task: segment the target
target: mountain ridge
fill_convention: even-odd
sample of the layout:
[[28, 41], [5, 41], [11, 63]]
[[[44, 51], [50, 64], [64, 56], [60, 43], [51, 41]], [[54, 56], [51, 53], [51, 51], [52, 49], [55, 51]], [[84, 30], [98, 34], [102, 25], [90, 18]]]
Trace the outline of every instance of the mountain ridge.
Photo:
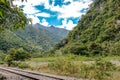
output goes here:
[[36, 26], [36, 27], [48, 30], [50, 32], [62, 37], [62, 38], [67, 37], [63, 35], [65, 34], [68, 34], [69, 30], [67, 30], [63, 28], [59, 28], [52, 25], [48, 27], [46, 26], [41, 25], [41, 24], [38, 23], [34, 25]]
[[[55, 34], [57, 33], [53, 33], [48, 30], [46, 30], [43, 26], [42, 28], [38, 28], [39, 26], [36, 27], [35, 25], [29, 25], [24, 28], [26, 29], [14, 31], [12, 32], [8, 30], [7, 30], [0, 34], [1, 35], [0, 40], [1, 44], [0, 42], [1, 46], [0, 44], [0, 50], [2, 50], [6, 52], [7, 51], [11, 48], [22, 48], [29, 52], [42, 52], [50, 50], [54, 45], [62, 39], [64, 38]], [[64, 36], [66, 36], [68, 32], [65, 32]], [[65, 29], [64, 31], [66, 31]]]

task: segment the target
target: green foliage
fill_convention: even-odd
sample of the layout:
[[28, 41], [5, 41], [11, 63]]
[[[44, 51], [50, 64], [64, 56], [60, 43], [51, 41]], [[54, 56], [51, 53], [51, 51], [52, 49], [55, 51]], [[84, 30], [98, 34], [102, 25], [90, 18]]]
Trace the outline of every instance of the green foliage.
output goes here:
[[[80, 70], [80, 77], [82, 77], [82, 78], [87, 78], [87, 79], [96, 79], [96, 80], [111, 80], [112, 78], [111, 76], [112, 76], [112, 73], [110, 71], [112, 71], [112, 70], [108, 70], [105, 68], [104, 67], [110, 67], [110, 68], [113, 68], [113, 65], [111, 63], [108, 62], [109, 63], [105, 62], [105, 63], [96, 64], [95, 65], [93, 64], [93, 65], [86, 65], [86, 64], [81, 65], [81, 70]], [[110, 63], [111, 65], [109, 65]], [[103, 66], [105, 66], [103, 67]], [[112, 66], [111, 65], [112, 65]]]
[[30, 55], [22, 49], [17, 49], [11, 48], [8, 52], [6, 57], [5, 60], [7, 63], [9, 67], [12, 63], [12, 61], [23, 61], [30, 58]]
[[65, 37], [64, 39], [63, 39], [58, 43], [54, 46], [54, 50], [55, 48], [56, 50], [61, 48], [62, 47], [69, 42], [68, 41]]
[[11, 3], [7, 0], [0, 0], [0, 30], [9, 29], [9, 30], [13, 30], [21, 28], [24, 28], [27, 23], [28, 23], [27, 20], [27, 19], [24, 15], [22, 11], [19, 7], [14, 6], [14, 7], [10, 5]]
[[4, 62], [4, 60], [6, 56], [6, 54], [4, 54], [1, 50], [0, 53], [0, 64], [3, 64]]
[[73, 53], [79, 55], [87, 55], [86, 49], [88, 49], [84, 46], [81, 46], [73, 44], [73, 45], [68, 46], [60, 50], [62, 50], [62, 53], [66, 54], [66, 53], [70, 54], [68, 53]]
[[[48, 69], [49, 67], [51, 71], [52, 70], [58, 73], [64, 75], [62, 74], [66, 75], [70, 75], [82, 78], [82, 79], [86, 79], [95, 80], [93, 79], [98, 80], [112, 80], [112, 71], [113, 71], [117, 70], [115, 66], [115, 64], [114, 66], [111, 62], [105, 61], [101, 59], [95, 59], [97, 60], [93, 63], [87, 64], [80, 62], [82, 63], [78, 63], [77, 61], [77, 63], [70, 61], [66, 60], [62, 58], [63, 59], [59, 59], [52, 63], [49, 63], [48, 65]], [[87, 63], [89, 63], [88, 61]]]
[[10, 66], [14, 67], [23, 68], [21, 69], [30, 68], [29, 64], [25, 63], [26, 62], [16, 61], [12, 61], [12, 64]]
[[73, 74], [74, 74], [78, 73], [79, 69], [79, 67], [77, 65], [70, 61], [66, 61], [65, 59], [59, 59], [54, 62], [49, 64], [48, 63], [48, 67], [53, 70], [57, 71], [59, 73], [63, 72], [63, 74], [67, 75], [70, 74], [68, 75]]
[[15, 36], [17, 35], [12, 32], [8, 30], [4, 30], [6, 31], [2, 31], [0, 34], [0, 50], [5, 51], [3, 52], [7, 52], [10, 48], [23, 48], [25, 50], [30, 52], [34, 52], [35, 48], [29, 44], [25, 43], [22, 39], [17, 36]]
[[[8, 30], [5, 30], [0, 33], [0, 50], [5, 51], [3, 52], [7, 52], [10, 48], [22, 48], [26, 51], [32, 53], [44, 52], [45, 50], [45, 52], [51, 49], [51, 47], [53, 47], [56, 43], [62, 39], [62, 37], [57, 35], [54, 32], [54, 34], [47, 30], [43, 28], [39, 29], [40, 28], [37, 28], [42, 26], [38, 26], [32, 25], [34, 26], [29, 25], [23, 30], [19, 30], [12, 32]], [[67, 30], [63, 29], [62, 30], [62, 32], [66, 33], [64, 35], [64, 36], [67, 35]], [[57, 28], [53, 29], [55, 28], [52, 28], [53, 32], [54, 31], [57, 29], [58, 33], [60, 29], [61, 31], [61, 29]], [[51, 29], [50, 27], [49, 29]]]
[[[80, 54], [82, 51], [85, 56], [87, 52], [87, 55], [111, 55], [115, 53], [117, 56], [118, 54], [119, 56], [120, 52], [118, 47], [120, 47], [119, 43], [120, 43], [120, 11], [120, 5], [119, 0], [94, 0], [94, 2], [90, 5], [90, 9], [87, 11], [86, 15], [82, 16], [81, 20], [79, 20], [79, 22], [77, 26], [70, 32], [67, 38], [69, 40], [67, 44], [61, 48], [61, 51], [63, 51], [63, 53], [67, 53]], [[82, 48], [85, 47], [85, 49]], [[106, 54], [107, 53], [109, 54]]]
[[30, 66], [24, 62], [22, 62], [18, 64], [18, 67], [23, 69], [24, 68], [30, 68]]

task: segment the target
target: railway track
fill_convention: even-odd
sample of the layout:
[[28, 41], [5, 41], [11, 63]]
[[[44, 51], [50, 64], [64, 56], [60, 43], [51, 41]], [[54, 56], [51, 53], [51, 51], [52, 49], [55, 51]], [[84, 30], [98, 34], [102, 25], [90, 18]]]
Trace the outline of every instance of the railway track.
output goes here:
[[[39, 73], [25, 70], [14, 68], [7, 68], [9, 67], [6, 68], [0, 67], [0, 70], [4, 71], [15, 74], [28, 78], [30, 79], [28, 80], [79, 80], [81, 79], [71, 78], [72, 77], [59, 76], [47, 74]], [[24, 80], [24, 79], [23, 78], [23, 80]]]

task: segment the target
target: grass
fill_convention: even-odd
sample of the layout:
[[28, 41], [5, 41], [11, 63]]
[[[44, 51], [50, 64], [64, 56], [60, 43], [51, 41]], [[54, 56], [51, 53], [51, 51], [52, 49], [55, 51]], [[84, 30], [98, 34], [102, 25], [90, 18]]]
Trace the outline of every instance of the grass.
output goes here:
[[93, 57], [81, 56], [70, 54], [68, 55], [60, 56], [46, 57], [32, 58], [29, 60], [27, 61], [34, 62], [53, 62], [57, 60], [57, 59], [64, 58], [65, 60], [76, 61], [93, 61], [97, 59], [101, 58], [106, 61], [115, 60], [120, 60], [120, 56], [109, 56], [103, 57], [95, 56]]
[[39, 62], [53, 62], [60, 58], [63, 58], [67, 60], [81, 61], [89, 61], [94, 59], [92, 57], [80, 56], [70, 54], [70, 55], [61, 56], [47, 57], [36, 58], [32, 58], [28, 61]]
[[[98, 73], [100, 74], [96, 76], [98, 77], [100, 75], [102, 76], [103, 73], [100, 71], [103, 71], [103, 66], [102, 64], [101, 68], [98, 68], [96, 69], [95, 65], [93, 65], [96, 61], [98, 61], [102, 59], [102, 60], [107, 62], [108, 61], [114, 60], [115, 62], [115, 60], [120, 61], [120, 56], [111, 56], [101, 57], [97, 56], [93, 57], [79, 56], [74, 55], [70, 54], [69, 55], [59, 56], [45, 57], [35, 58], [31, 58], [31, 59], [26, 61], [26, 63], [30, 65], [31, 67], [28, 69], [35, 71], [41, 71], [39, 72], [54, 74], [63, 75], [81, 78], [81, 77], [84, 78], [93, 78], [97, 75], [93, 75]], [[120, 72], [120, 67], [119, 70], [107, 71], [108, 72], [111, 74], [112, 74], [112, 78], [114, 78], [111, 80], [119, 80], [120, 78], [119, 74]], [[107, 75], [105, 74], [109, 74], [105, 72], [104, 74]], [[109, 80], [111, 79], [107, 79], [105, 80]], [[92, 63], [93, 61], [94, 63]], [[101, 76], [100, 78], [102, 78]], [[102, 80], [104, 80], [103, 78]], [[108, 65], [109, 67], [109, 64]]]
[[[114, 66], [114, 65], [109, 62], [103, 60], [103, 59], [98, 63], [99, 62], [92, 64], [93, 63], [89, 64], [85, 64], [81, 61], [76, 62], [74, 61], [67, 60], [63, 58], [60, 58], [55, 61], [45, 64], [40, 65], [42, 64], [40, 63], [46, 63], [44, 62], [37, 62], [33, 64], [33, 63], [32, 61], [31, 67], [30, 69], [34, 71], [38, 71], [46, 73], [55, 74], [61, 75], [66, 76], [64, 75], [69, 76], [76, 77], [86, 79], [86, 78], [88, 79], [92, 79], [96, 78], [98, 80], [117, 80], [115, 79], [119, 80], [120, 78], [120, 76], [117, 74], [120, 73], [120, 67], [118, 71]], [[113, 75], [114, 73], [114, 77]]]

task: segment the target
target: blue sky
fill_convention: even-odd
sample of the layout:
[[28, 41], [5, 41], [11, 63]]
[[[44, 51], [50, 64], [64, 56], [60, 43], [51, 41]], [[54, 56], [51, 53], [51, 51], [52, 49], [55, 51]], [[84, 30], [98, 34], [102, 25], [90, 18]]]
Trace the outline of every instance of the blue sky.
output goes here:
[[33, 24], [39, 23], [45, 26], [48, 26], [53, 25], [60, 28], [64, 28], [70, 30], [71, 30], [75, 27], [78, 22], [78, 21], [81, 17], [81, 15], [84, 15], [88, 9], [90, 4], [92, 3], [92, 0], [27, 0], [27, 2], [20, 2], [19, 0], [15, 0], [13, 3], [15, 4], [13, 5], [17, 5], [22, 7], [26, 16], [27, 17], [32, 19]]

